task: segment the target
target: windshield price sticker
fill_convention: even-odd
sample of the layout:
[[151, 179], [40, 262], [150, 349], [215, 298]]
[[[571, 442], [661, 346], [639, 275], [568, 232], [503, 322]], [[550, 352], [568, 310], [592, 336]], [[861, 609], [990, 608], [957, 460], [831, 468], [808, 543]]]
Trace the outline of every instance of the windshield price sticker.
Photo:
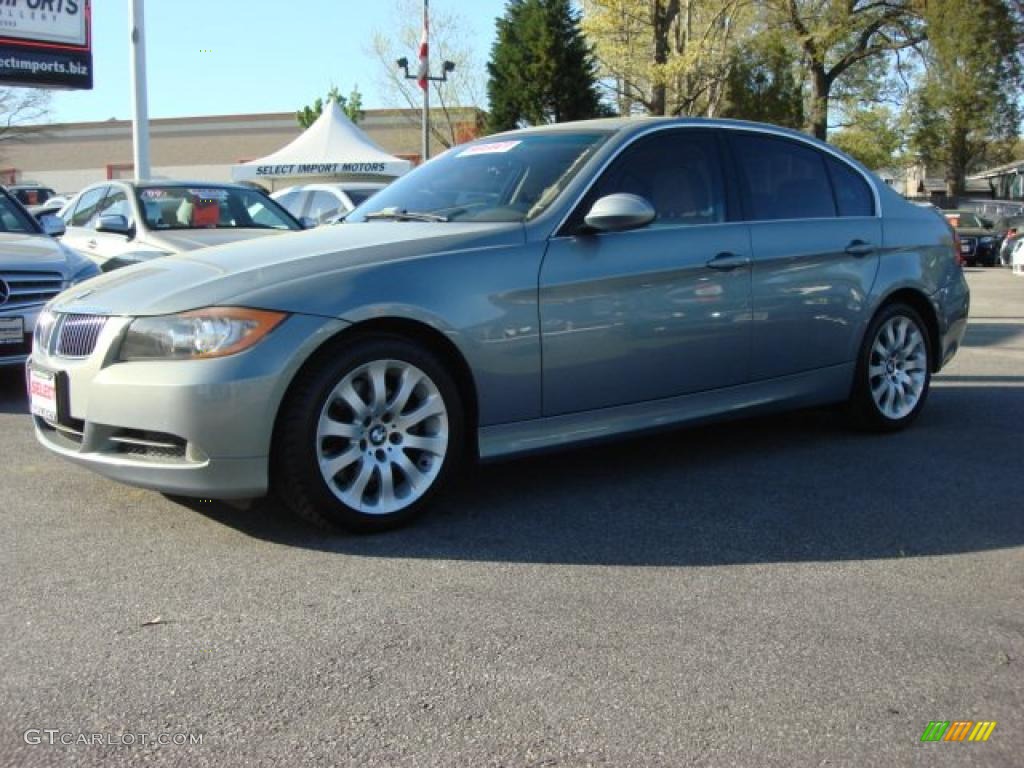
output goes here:
[[228, 191], [224, 189], [189, 189], [188, 192], [197, 197], [204, 200], [226, 200], [229, 195]]
[[490, 154], [507, 153], [522, 142], [517, 140], [515, 141], [495, 142], [473, 146], [466, 149], [459, 153], [456, 157], [463, 157]]

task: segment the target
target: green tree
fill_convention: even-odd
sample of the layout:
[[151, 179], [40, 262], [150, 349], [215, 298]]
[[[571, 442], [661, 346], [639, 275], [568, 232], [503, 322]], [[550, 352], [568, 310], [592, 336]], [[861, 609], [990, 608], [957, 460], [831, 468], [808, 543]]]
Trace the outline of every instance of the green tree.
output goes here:
[[1021, 114], [1019, 101], [1024, 69], [1024, 21], [1012, 4], [1001, 0], [929, 0], [926, 13], [928, 42], [925, 52], [925, 74], [913, 101], [912, 147], [926, 164], [941, 165], [944, 169], [948, 196], [958, 196], [964, 193], [966, 175], [986, 164], [1008, 160], [1017, 139]]
[[903, 136], [893, 112], [888, 107], [880, 106], [852, 113], [850, 122], [833, 134], [830, 140], [833, 144], [871, 169], [875, 170], [892, 166], [903, 143]]
[[358, 123], [364, 116], [362, 109], [362, 95], [357, 86], [354, 86], [348, 97], [343, 96], [336, 86], [332, 86], [325, 99], [319, 98], [310, 106], [305, 106], [295, 114], [297, 121], [303, 129], [307, 129], [321, 116], [325, 103], [336, 102], [353, 123]]
[[725, 97], [726, 81], [736, 47], [751, 36], [756, 18], [755, 4], [749, 0], [582, 0], [584, 31], [593, 42], [603, 84], [612, 92], [620, 114], [643, 112], [654, 115], [718, 115]]
[[506, 130], [520, 126], [589, 118], [609, 113], [601, 103], [596, 84], [596, 66], [592, 52], [580, 28], [580, 16], [569, 0], [509, 0], [504, 16], [496, 19], [497, 35], [487, 67], [489, 75], [487, 89], [491, 108], [488, 125], [491, 130]]
[[806, 131], [821, 139], [827, 139], [830, 100], [836, 87], [860, 70], [894, 53], [919, 44], [925, 37], [920, 14], [924, 0], [766, 0], [770, 23], [793, 37], [801, 46], [810, 88], [810, 100], [806, 123]]
[[778, 35], [766, 35], [755, 39], [734, 51], [726, 85], [725, 103], [721, 111], [723, 117], [757, 121], [798, 129], [803, 127], [804, 119], [802, 84], [796, 75], [797, 55]]

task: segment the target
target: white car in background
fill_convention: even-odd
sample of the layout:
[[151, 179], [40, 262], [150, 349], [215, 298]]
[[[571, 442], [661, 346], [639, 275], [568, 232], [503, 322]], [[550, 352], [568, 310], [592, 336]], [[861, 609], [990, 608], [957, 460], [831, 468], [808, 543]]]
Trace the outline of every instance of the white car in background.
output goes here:
[[240, 185], [208, 182], [156, 181], [107, 181], [83, 189], [63, 210], [61, 216], [66, 225], [65, 244], [88, 256], [105, 271], [165, 255], [303, 229], [302, 225], [285, 210], [262, 193]]
[[328, 223], [352, 210], [388, 184], [381, 182], [346, 182], [342, 183], [322, 183], [292, 186], [273, 193], [271, 197], [290, 212], [297, 220], [310, 220], [317, 225]]

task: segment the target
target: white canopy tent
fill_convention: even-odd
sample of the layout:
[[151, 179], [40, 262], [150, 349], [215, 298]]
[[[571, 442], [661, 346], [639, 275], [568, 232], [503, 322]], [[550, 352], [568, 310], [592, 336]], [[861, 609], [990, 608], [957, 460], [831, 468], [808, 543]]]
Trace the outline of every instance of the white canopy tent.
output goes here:
[[378, 179], [385, 181], [404, 174], [412, 167], [412, 163], [389, 154], [377, 145], [347, 117], [336, 102], [330, 100], [324, 107], [321, 116], [302, 134], [283, 148], [265, 157], [234, 166], [231, 173], [234, 180], [270, 181], [287, 179], [290, 184], [313, 180], [324, 181], [342, 179]]

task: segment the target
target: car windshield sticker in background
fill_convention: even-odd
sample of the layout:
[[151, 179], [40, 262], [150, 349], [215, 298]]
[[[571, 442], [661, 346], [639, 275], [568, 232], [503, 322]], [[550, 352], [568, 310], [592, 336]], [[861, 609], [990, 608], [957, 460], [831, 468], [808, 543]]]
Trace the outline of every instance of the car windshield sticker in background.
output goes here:
[[466, 149], [459, 153], [456, 157], [462, 157], [487, 154], [502, 153], [508, 152], [521, 143], [521, 141], [513, 141], [495, 142], [473, 146]]
[[189, 189], [188, 192], [193, 195], [203, 200], [226, 200], [229, 195], [227, 190], [221, 189]]
[[160, 198], [165, 196], [165, 190], [161, 189], [146, 189], [141, 191], [141, 196], [146, 199], [153, 199]]

